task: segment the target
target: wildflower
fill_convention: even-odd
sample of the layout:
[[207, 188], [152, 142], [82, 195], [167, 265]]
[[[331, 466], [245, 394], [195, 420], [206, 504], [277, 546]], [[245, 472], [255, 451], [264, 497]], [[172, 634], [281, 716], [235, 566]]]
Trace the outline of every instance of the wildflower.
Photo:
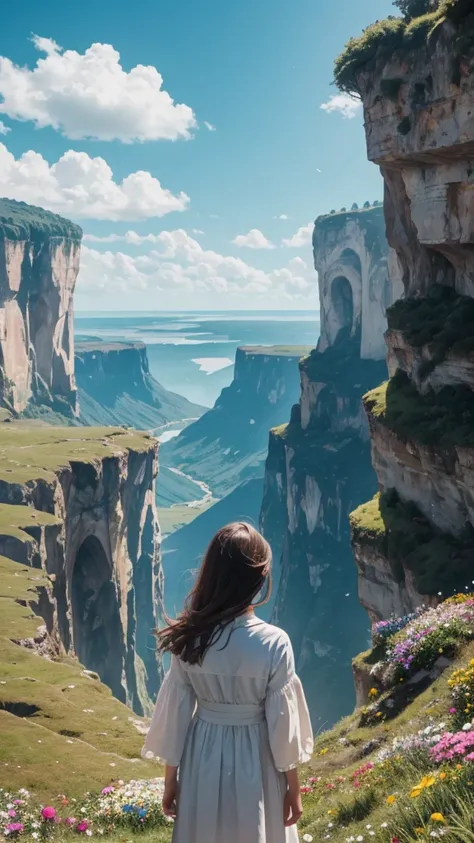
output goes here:
[[439, 775], [439, 779], [442, 780], [444, 780], [447, 776], [448, 775], [444, 772], [441, 772]]
[[385, 823], [382, 823], [380, 827], [383, 829], [386, 829], [388, 827], [388, 823], [387, 822], [383, 822]]
[[304, 834], [302, 840], [303, 838], [304, 843], [312, 843], [313, 839], [313, 837], [309, 834]]
[[363, 835], [358, 835], [356, 838], [357, 843], [362, 843], [363, 839]]
[[8, 817], [13, 818], [15, 818], [17, 815], [16, 811], [14, 809], [10, 809], [9, 811], [8, 809]]
[[395, 803], [396, 799], [396, 795], [389, 795], [386, 800], [387, 804], [391, 805]]
[[471, 730], [472, 726], [473, 725], [469, 722], [468, 722], [464, 724], [462, 728], [463, 731], [467, 731]]
[[82, 820], [77, 824], [76, 828], [76, 832], [82, 833], [87, 832], [88, 828], [88, 823], [86, 820]]
[[414, 787], [410, 793], [410, 798], [417, 798], [422, 792], [424, 790], [434, 785], [436, 781], [435, 776], [425, 776], [418, 785]]
[[420, 835], [424, 833], [425, 829], [422, 827], [419, 827], [415, 828], [415, 833], [418, 835]]
[[39, 833], [37, 832], [32, 832], [32, 838], [35, 840], [39, 839]]
[[56, 810], [53, 808], [55, 807], [47, 806], [41, 810], [41, 816], [46, 820], [53, 820], [56, 816]]
[[75, 817], [69, 817], [65, 819], [65, 824], [69, 826], [73, 826], [75, 825], [77, 821]]
[[455, 714], [457, 710], [455, 709], [457, 708], [452, 707], [449, 709], [449, 713], [451, 714]]
[[391, 843], [400, 843], [400, 842], [399, 838], [395, 837], [392, 837], [391, 839]]
[[20, 833], [24, 831], [24, 826], [23, 824], [19, 822], [14, 822], [16, 823], [11, 823], [7, 824], [6, 829], [6, 831], [10, 834], [22, 834]]
[[446, 821], [442, 813], [438, 812], [432, 813], [430, 819], [436, 822], [438, 822], [446, 824]]
[[369, 692], [369, 696], [371, 697], [375, 697], [378, 696], [378, 692], [376, 688], [371, 688]]

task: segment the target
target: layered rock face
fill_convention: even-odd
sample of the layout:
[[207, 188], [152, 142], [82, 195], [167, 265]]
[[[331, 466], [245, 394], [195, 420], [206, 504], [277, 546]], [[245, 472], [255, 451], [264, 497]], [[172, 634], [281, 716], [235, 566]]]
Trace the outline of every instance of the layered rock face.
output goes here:
[[432, 21], [432, 31], [416, 48], [409, 43], [360, 69], [356, 81], [363, 98], [369, 158], [381, 166], [385, 184], [385, 215], [389, 242], [395, 251], [406, 297], [388, 310], [387, 346], [390, 377], [388, 384], [368, 395], [365, 402], [371, 429], [373, 461], [382, 495], [353, 515], [354, 548], [360, 575], [360, 596], [372, 619], [384, 618], [392, 611], [401, 613], [471, 585], [474, 572], [474, 399], [473, 390], [474, 330], [474, 206], [473, 202], [474, 98], [474, 15], [469, 3], [460, 1], [448, 9], [447, 17]]
[[281, 576], [273, 619], [287, 630], [293, 642], [298, 668], [305, 684], [315, 726], [331, 724], [350, 711], [354, 698], [350, 668], [351, 658], [368, 643], [368, 624], [357, 598], [356, 573], [351, 552], [348, 513], [377, 487], [371, 464], [367, 422], [362, 409], [361, 396], [387, 373], [381, 350], [385, 306], [392, 302], [395, 294], [387, 272], [388, 247], [383, 234], [380, 208], [320, 218], [316, 221], [314, 235], [315, 265], [319, 272], [321, 307], [321, 339], [317, 349], [300, 363], [301, 391], [299, 404], [293, 408], [290, 423], [271, 431], [260, 525], [272, 545], [275, 559], [281, 559]]
[[0, 199], [0, 399], [3, 405], [22, 412], [30, 400], [60, 407], [63, 412], [74, 413], [76, 409], [76, 395], [74, 377], [73, 316], [73, 294], [79, 267], [79, 257], [82, 232], [78, 226], [42, 209], [6, 199]]
[[128, 703], [138, 713], [148, 712], [159, 685], [160, 667], [156, 658], [152, 632], [157, 626], [162, 592], [158, 527], [155, 502], [155, 480], [157, 472], [157, 443], [147, 435], [110, 428], [58, 428], [32, 425], [23, 421], [1, 424], [0, 447], [2, 462], [0, 473], [0, 555], [44, 570], [54, 583], [45, 618], [51, 637], [64, 652], [76, 654], [85, 667], [98, 674], [118, 699]]

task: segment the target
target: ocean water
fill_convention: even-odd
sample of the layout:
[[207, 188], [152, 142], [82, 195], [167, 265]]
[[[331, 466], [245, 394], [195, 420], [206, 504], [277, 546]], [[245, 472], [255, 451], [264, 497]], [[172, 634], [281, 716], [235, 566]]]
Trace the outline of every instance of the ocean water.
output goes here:
[[166, 388], [181, 394], [193, 402], [209, 407], [213, 405], [221, 390], [231, 382], [236, 349], [242, 345], [316, 345], [319, 334], [319, 313], [307, 311], [275, 312], [236, 311], [232, 312], [196, 312], [107, 314], [103, 313], [77, 313], [75, 319], [76, 340], [95, 339], [106, 341], [142, 341], [146, 344], [151, 374]]

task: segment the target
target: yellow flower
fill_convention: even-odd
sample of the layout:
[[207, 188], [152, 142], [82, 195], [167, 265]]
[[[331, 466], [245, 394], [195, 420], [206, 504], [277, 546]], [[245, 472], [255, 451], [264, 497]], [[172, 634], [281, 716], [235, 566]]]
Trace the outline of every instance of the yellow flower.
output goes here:
[[430, 819], [436, 822], [438, 822], [446, 824], [446, 821], [442, 813], [436, 812], [431, 815]]
[[376, 717], [382, 717], [382, 711], [381, 713], [380, 711], [376, 713]]
[[376, 688], [371, 688], [369, 692], [369, 696], [374, 697], [378, 695], [378, 692]]
[[396, 800], [397, 797], [394, 795], [389, 795], [386, 800], [386, 802], [390, 805], [394, 804]]
[[444, 780], [447, 776], [448, 775], [444, 772], [441, 772], [439, 775], [439, 779], [442, 780]]
[[324, 748], [318, 753], [320, 757], [328, 753], [328, 748]]
[[415, 798], [419, 797], [423, 790], [430, 787], [435, 784], [436, 780], [434, 776], [425, 776], [418, 785], [414, 787], [410, 793], [410, 798]]
[[418, 827], [416, 828], [415, 829], [415, 833], [419, 835], [423, 834], [425, 829], [422, 827]]

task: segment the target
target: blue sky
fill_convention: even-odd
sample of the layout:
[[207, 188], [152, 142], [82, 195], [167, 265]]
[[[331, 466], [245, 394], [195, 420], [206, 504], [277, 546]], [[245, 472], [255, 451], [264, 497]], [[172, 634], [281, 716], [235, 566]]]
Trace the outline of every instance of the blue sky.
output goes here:
[[[42, 204], [79, 221], [88, 237], [84, 243], [82, 267], [76, 290], [79, 309], [278, 308], [317, 308], [317, 285], [312, 267], [308, 223], [331, 209], [380, 198], [383, 190], [377, 168], [367, 162], [361, 110], [354, 107], [352, 119], [320, 107], [338, 93], [331, 84], [333, 60], [349, 37], [374, 20], [394, 11], [390, 0], [189, 0], [85, 0], [73, 6], [58, 0], [25, 0], [8, 10], [0, 38], [0, 142], [7, 148], [0, 150], [0, 193]], [[164, 79], [160, 93], [156, 75], [131, 70], [141, 65], [154, 67]], [[120, 56], [103, 46], [90, 53], [92, 43], [111, 46]]]

